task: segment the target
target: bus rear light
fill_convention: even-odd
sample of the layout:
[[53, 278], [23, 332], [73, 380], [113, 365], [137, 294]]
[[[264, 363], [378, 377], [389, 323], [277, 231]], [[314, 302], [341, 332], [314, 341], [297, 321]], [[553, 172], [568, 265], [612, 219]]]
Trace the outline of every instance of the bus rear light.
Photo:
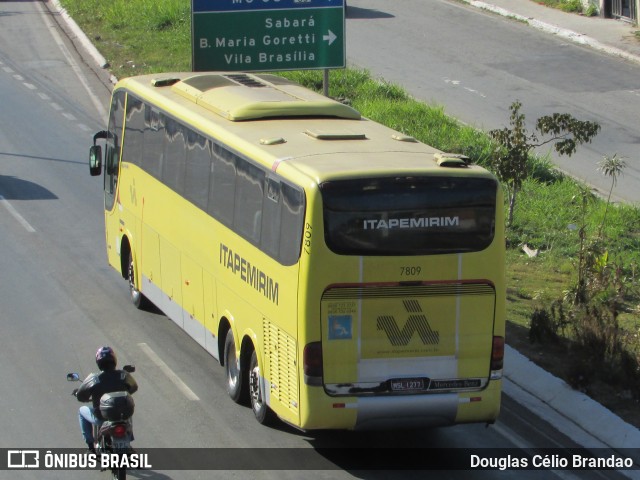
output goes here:
[[322, 347], [322, 342], [312, 342], [304, 346], [303, 357], [303, 368], [305, 379], [305, 383], [312, 385], [322, 385], [323, 368]]
[[500, 336], [493, 336], [493, 342], [491, 360], [491, 371], [502, 370], [503, 366], [504, 354], [504, 346], [505, 344], [504, 337]]
[[341, 409], [346, 408], [346, 404], [344, 403], [335, 403], [331, 406], [333, 406], [333, 408]]

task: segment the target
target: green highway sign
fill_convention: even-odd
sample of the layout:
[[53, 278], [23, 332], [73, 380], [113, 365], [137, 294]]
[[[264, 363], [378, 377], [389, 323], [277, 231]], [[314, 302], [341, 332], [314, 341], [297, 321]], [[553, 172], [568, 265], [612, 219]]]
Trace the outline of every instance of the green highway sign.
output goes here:
[[345, 66], [344, 0], [192, 0], [192, 71], [261, 71], [305, 69], [340, 68]]

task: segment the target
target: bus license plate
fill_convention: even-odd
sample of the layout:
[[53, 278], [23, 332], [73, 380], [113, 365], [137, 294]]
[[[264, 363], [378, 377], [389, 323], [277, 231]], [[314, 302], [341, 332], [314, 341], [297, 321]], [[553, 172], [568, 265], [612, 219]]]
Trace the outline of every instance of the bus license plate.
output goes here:
[[396, 379], [390, 381], [392, 391], [405, 391], [424, 390], [424, 380], [420, 378], [415, 379]]

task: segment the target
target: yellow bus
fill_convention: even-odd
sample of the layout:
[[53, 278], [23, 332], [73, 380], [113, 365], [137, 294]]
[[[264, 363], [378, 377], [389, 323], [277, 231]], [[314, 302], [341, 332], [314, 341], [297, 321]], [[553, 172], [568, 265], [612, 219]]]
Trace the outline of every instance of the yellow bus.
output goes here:
[[225, 367], [228, 393], [235, 402], [249, 404], [261, 424], [278, 419], [301, 429], [387, 429], [494, 421], [499, 414], [505, 331], [504, 225], [501, 188], [493, 175], [459, 155], [447, 154], [361, 116], [356, 110], [275, 75], [188, 73], [139, 76], [122, 80], [114, 88], [107, 131], [96, 133], [90, 153], [91, 175], [104, 175], [105, 221], [108, 262], [128, 280], [133, 303], [141, 308], [151, 301]]

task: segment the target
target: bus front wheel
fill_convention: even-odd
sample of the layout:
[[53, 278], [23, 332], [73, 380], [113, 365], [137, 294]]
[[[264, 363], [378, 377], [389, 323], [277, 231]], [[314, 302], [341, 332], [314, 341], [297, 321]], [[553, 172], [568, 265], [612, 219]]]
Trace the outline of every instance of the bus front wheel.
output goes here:
[[130, 295], [132, 302], [136, 308], [143, 310], [148, 307], [148, 301], [144, 295], [140, 291], [136, 285], [136, 277], [135, 266], [132, 253], [130, 250], [129, 255], [127, 273], [128, 278]]

